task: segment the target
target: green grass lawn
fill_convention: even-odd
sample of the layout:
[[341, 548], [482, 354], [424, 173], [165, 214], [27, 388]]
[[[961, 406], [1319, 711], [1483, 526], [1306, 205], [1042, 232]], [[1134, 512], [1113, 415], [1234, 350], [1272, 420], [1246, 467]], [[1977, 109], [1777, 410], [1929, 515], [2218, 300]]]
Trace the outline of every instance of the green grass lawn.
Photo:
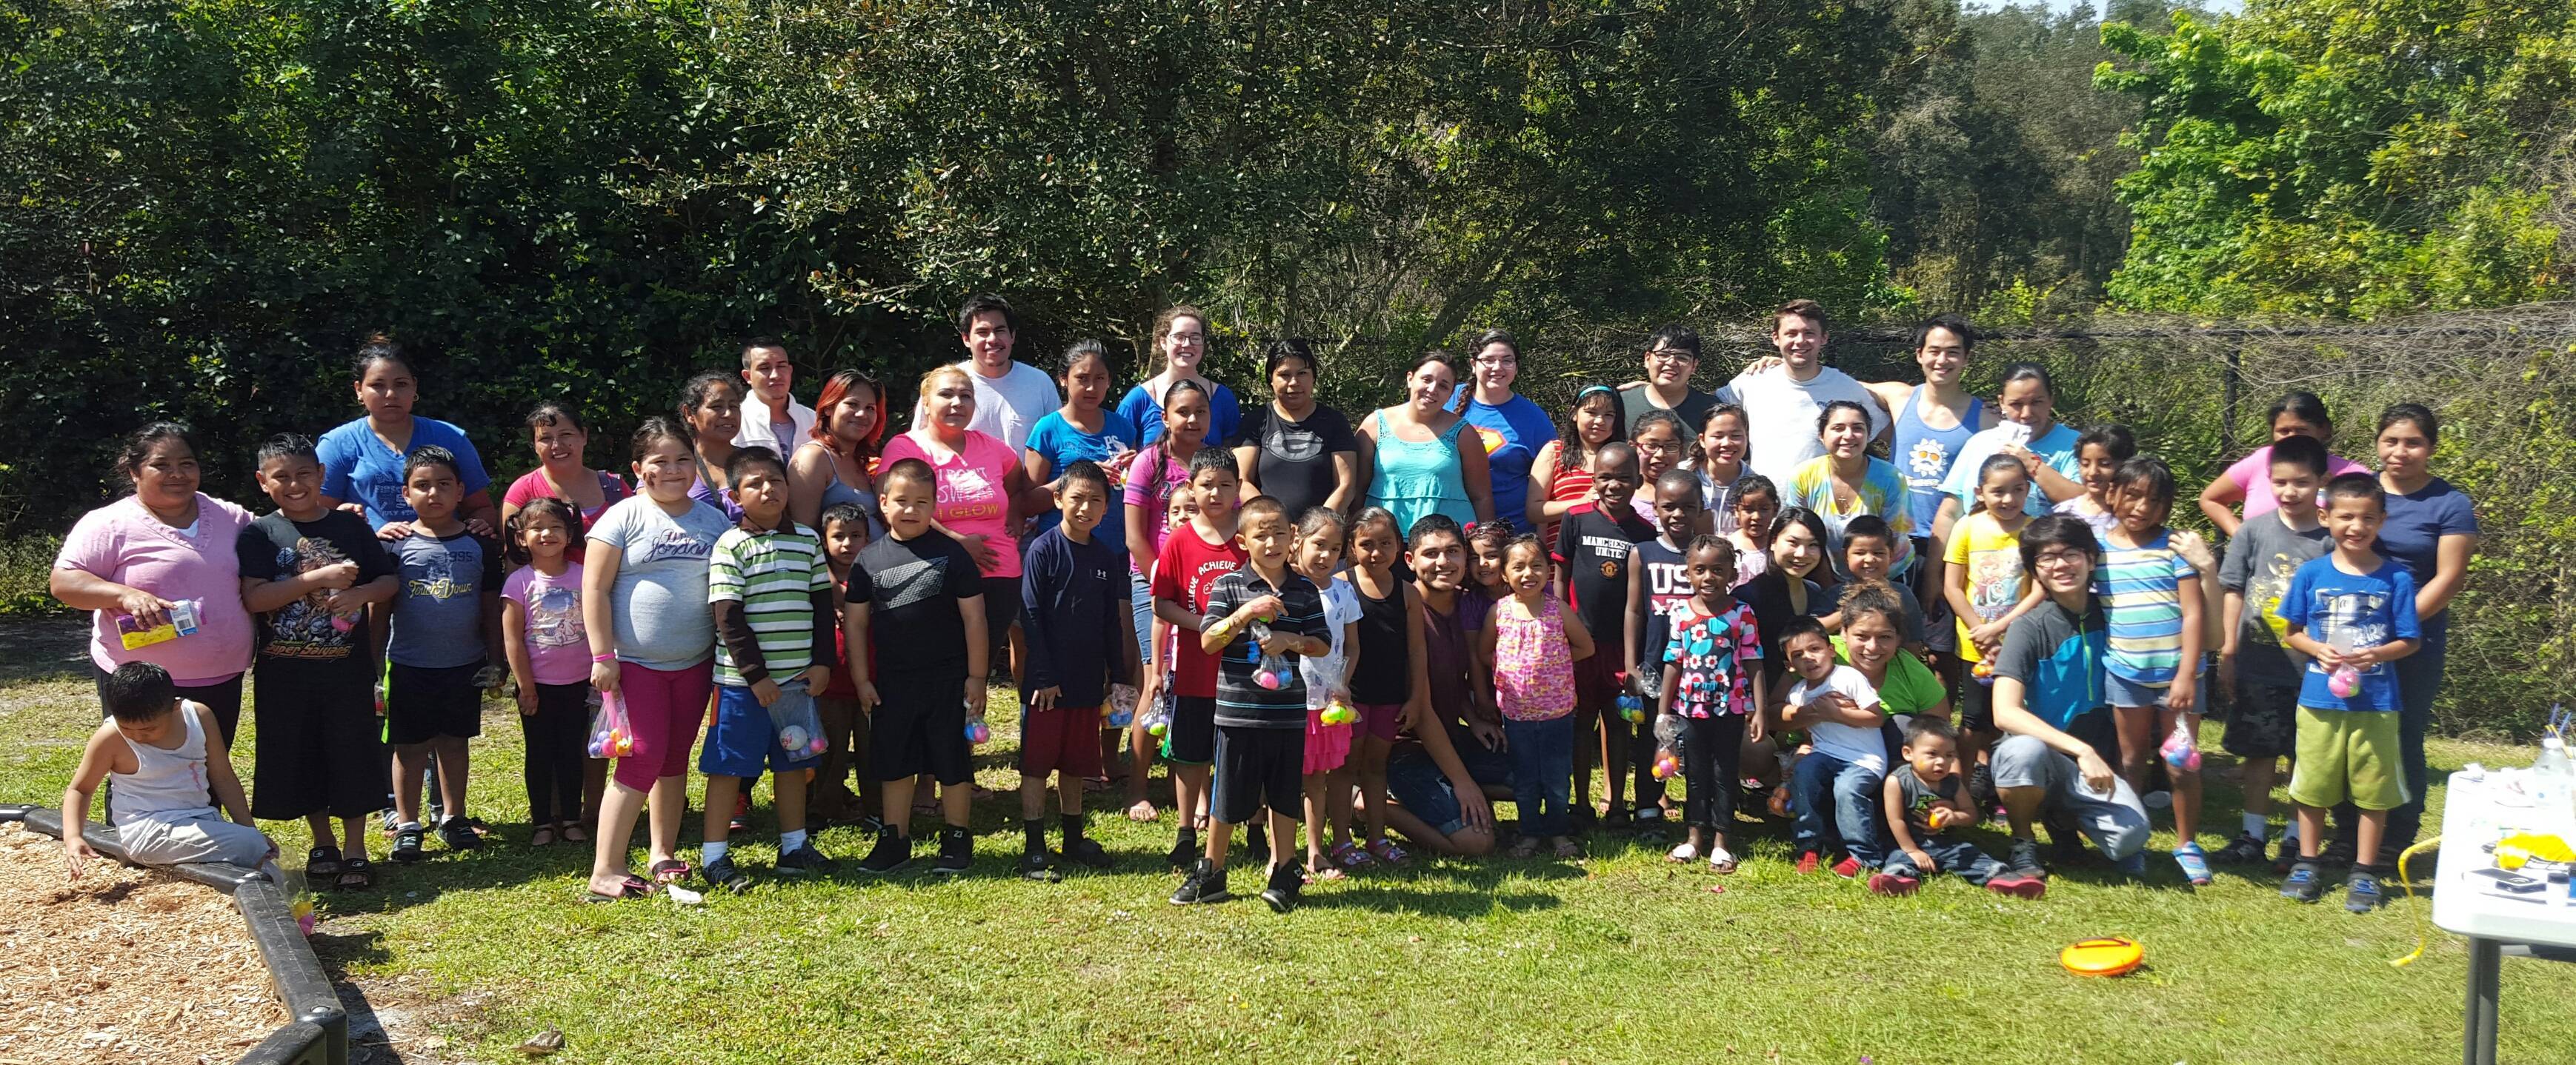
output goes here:
[[[979, 806], [975, 875], [946, 882], [919, 871], [874, 883], [851, 873], [809, 884], [768, 880], [775, 839], [765, 822], [739, 854], [761, 887], [699, 906], [579, 904], [587, 849], [526, 847], [517, 726], [494, 712], [474, 750], [473, 809], [518, 843], [384, 871], [371, 893], [326, 895], [318, 952], [363, 989], [401, 978], [415, 1000], [475, 1003], [429, 1014], [445, 1044], [429, 1060], [521, 1061], [514, 1044], [544, 1028], [564, 1031], [569, 1061], [1345, 1061], [2144, 1062], [2433, 1061], [2457, 1055], [2465, 950], [2439, 931], [2422, 962], [2397, 970], [2430, 903], [2404, 900], [2371, 917], [2278, 899], [2271, 878], [2223, 872], [2214, 888], [2187, 890], [2157, 841], [2148, 885], [2112, 884], [2100, 870], [2062, 871], [2042, 902], [2001, 899], [1946, 879], [1905, 900], [1874, 899], [1857, 883], [1790, 871], [1782, 832], [1765, 833], [1739, 875], [1721, 880], [1619, 836], [1595, 836], [1586, 860], [1440, 862], [1309, 890], [1305, 907], [1283, 918], [1253, 900], [1183, 910], [1163, 901], [1177, 880], [1161, 866], [1172, 824], [1133, 825], [1113, 815], [1094, 822], [1122, 869], [1044, 886], [1015, 879], [1016, 804]], [[0, 800], [55, 803], [96, 712], [87, 678], [21, 662], [0, 673]], [[2576, 997], [2576, 968], [2519, 960], [2505, 965], [2505, 1060], [2576, 1061], [2558, 1013]], [[2150, 968], [2123, 980], [2079, 979], [2056, 965], [2059, 946], [2102, 934], [2143, 941]], [[2523, 750], [2441, 742], [2435, 767], [2525, 762]], [[980, 757], [986, 787], [1014, 787], [1007, 734]], [[867, 845], [852, 829], [831, 829], [819, 845], [847, 863]], [[2213, 787], [2213, 824], [2234, 824], [2234, 793]], [[288, 856], [305, 851], [302, 825], [274, 825]], [[246, 774], [257, 722], [246, 720], [238, 758]]]

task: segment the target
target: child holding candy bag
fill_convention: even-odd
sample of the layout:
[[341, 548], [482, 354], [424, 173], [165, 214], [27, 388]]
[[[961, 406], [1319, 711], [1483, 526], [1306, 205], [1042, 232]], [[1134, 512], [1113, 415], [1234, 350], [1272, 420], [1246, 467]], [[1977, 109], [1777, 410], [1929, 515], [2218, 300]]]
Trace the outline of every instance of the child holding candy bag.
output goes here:
[[1753, 610], [1729, 594], [1736, 580], [1733, 542], [1711, 534], [1692, 539], [1685, 555], [1685, 578], [1692, 587], [1691, 597], [1668, 616], [1669, 636], [1659, 658], [1664, 662], [1658, 712], [1683, 720], [1688, 838], [1667, 855], [1676, 863], [1705, 859], [1714, 872], [1733, 873], [1738, 863], [1730, 848], [1742, 743], [1761, 740], [1766, 732], [1761, 710], [1766, 700], [1762, 642]]
[[1360, 601], [1350, 584], [1332, 576], [1341, 559], [1347, 524], [1332, 508], [1311, 507], [1298, 523], [1291, 567], [1320, 590], [1331, 653], [1299, 659], [1298, 668], [1306, 688], [1308, 717], [1303, 768], [1305, 797], [1308, 877], [1318, 880], [1342, 879], [1344, 871], [1327, 857], [1328, 838], [1347, 838], [1352, 816], [1353, 770], [1348, 766], [1359, 714], [1351, 699], [1352, 670], [1357, 661], [1357, 624], [1362, 616]]
[[829, 564], [816, 534], [788, 518], [787, 465], [766, 447], [738, 448], [726, 464], [727, 491], [744, 516], [717, 539], [709, 560], [708, 597], [716, 634], [716, 711], [700, 755], [699, 768], [706, 777], [701, 874], [708, 884], [740, 894], [752, 885], [732, 859], [728, 837], [737, 794], [766, 769], [771, 771], [781, 833], [775, 870], [783, 876], [829, 871], [833, 863], [811, 845], [805, 821], [807, 770], [818, 765], [828, 742], [812, 709], [813, 694], [827, 687], [838, 661], [833, 633], [838, 617]]
[[1048, 882], [1061, 879], [1046, 843], [1045, 805], [1048, 773], [1053, 773], [1062, 830], [1062, 857], [1093, 870], [1107, 868], [1112, 860], [1097, 842], [1087, 838], [1082, 807], [1084, 780], [1100, 774], [1102, 763], [1097, 735], [1108, 706], [1110, 684], [1137, 678], [1137, 654], [1128, 600], [1118, 582], [1119, 552], [1094, 533], [1110, 510], [1109, 476], [1090, 460], [1075, 460], [1060, 473], [1055, 494], [1061, 521], [1033, 540], [1023, 565], [1022, 591], [1028, 662], [1020, 764], [1022, 812], [1026, 843], [1019, 870], [1024, 878]]
[[[1507, 750], [1511, 759], [1513, 793], [1520, 812], [1522, 838], [1509, 853], [1516, 858], [1534, 857], [1543, 835], [1556, 858], [1578, 858], [1582, 852], [1571, 837], [1569, 808], [1574, 768], [1575, 662], [1592, 657], [1595, 646], [1579, 614], [1546, 594], [1551, 568], [1545, 548], [1535, 536], [1521, 536], [1505, 548], [1503, 577], [1511, 595], [1492, 606], [1488, 622], [1478, 636], [1483, 654], [1494, 662], [1493, 677]], [[1560, 545], [1580, 537], [1582, 531], [1570, 520], [1561, 533]], [[1596, 486], [1625, 472], [1596, 469]]]
[[560, 499], [537, 496], [506, 518], [506, 559], [518, 565], [502, 584], [504, 654], [517, 681], [517, 699], [526, 746], [524, 773], [529, 801], [533, 845], [548, 845], [560, 839], [579, 841], [588, 761], [585, 756], [591, 694], [586, 636], [580, 609], [582, 528], [578, 513]]

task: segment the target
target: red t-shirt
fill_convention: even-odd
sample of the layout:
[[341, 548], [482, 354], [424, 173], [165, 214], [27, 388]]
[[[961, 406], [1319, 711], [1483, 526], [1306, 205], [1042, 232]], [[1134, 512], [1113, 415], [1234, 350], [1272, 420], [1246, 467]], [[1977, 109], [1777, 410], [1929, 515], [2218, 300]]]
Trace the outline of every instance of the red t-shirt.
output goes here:
[[[1159, 551], [1149, 590], [1155, 599], [1176, 602], [1195, 614], [1204, 612], [1210, 591], [1218, 579], [1242, 566], [1247, 556], [1230, 538], [1221, 544], [1208, 544], [1194, 522], [1172, 529]], [[1198, 640], [1183, 638], [1177, 657], [1173, 693], [1179, 696], [1212, 698], [1216, 695], [1217, 657], [1202, 649]]]

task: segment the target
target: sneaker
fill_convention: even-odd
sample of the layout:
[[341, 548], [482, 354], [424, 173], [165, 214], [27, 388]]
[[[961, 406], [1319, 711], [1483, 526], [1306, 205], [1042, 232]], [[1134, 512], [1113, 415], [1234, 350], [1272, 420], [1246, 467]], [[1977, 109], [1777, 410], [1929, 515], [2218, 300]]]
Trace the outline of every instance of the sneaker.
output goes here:
[[2213, 880], [2207, 857], [2195, 841], [2178, 845], [2173, 852], [2174, 860], [2192, 886], [2209, 886]]
[[1913, 894], [1919, 887], [1920, 882], [1917, 878], [1880, 872], [1872, 874], [1867, 882], [1868, 889], [1875, 894], [1890, 896], [1907, 895]]
[[909, 863], [912, 857], [913, 843], [911, 837], [889, 830], [880, 833], [870, 854], [859, 863], [858, 870], [864, 873], [879, 875], [891, 873]]
[[1108, 870], [1114, 866], [1116, 860], [1096, 841], [1083, 836], [1067, 841], [1062, 853], [1064, 859], [1093, 870]]
[[734, 894], [744, 894], [753, 888], [752, 880], [738, 870], [729, 853], [718, 857], [703, 866], [700, 873], [706, 883], [715, 888], [719, 888]]
[[1020, 875], [1023, 879], [1049, 883], [1060, 882], [1062, 878], [1049, 851], [1043, 848], [1025, 849], [1018, 865]]
[[2045, 882], [2039, 878], [2012, 873], [2007, 873], [1990, 878], [1984, 887], [1991, 892], [2027, 899], [2039, 899], [2045, 895]]
[[1634, 824], [1641, 828], [1658, 826], [1666, 820], [1665, 812], [1660, 805], [1646, 804], [1636, 807], [1633, 811], [1631, 817]]
[[2301, 860], [2295, 864], [2283, 881], [2280, 890], [2281, 896], [2303, 903], [2314, 903], [2321, 897], [2323, 886], [2319, 870], [2313, 861]]
[[1805, 851], [1800, 856], [1795, 866], [1796, 872], [1802, 875], [1811, 874], [1820, 866], [1820, 855], [1814, 851]]
[[972, 837], [967, 829], [947, 826], [941, 830], [938, 854], [930, 870], [936, 875], [957, 875], [968, 871], [972, 862]]
[[1245, 848], [1243, 852], [1243, 863], [1248, 867], [1266, 867], [1270, 864], [1271, 850], [1266, 829], [1257, 825], [1250, 829], [1246, 836]]
[[2228, 845], [2212, 857], [2217, 863], [2235, 865], [2261, 864], [2265, 859], [2265, 841], [2249, 835], [2241, 834]]
[[2048, 874], [2046, 865], [2042, 861], [2038, 844], [2035, 839], [2017, 838], [2012, 841], [2006, 863], [2012, 877], [2021, 879], [2044, 880]]
[[481, 837], [464, 818], [454, 817], [441, 823], [438, 830], [442, 841], [450, 851], [464, 851], [480, 849], [483, 844]]
[[1195, 839], [1189, 840], [1177, 840], [1167, 854], [1167, 860], [1172, 869], [1186, 871], [1194, 868], [1196, 862], [1203, 859], [1203, 848]]
[[729, 832], [734, 833], [743, 833], [749, 831], [748, 818], [751, 806], [749, 793], [745, 792], [738, 792], [735, 807], [729, 819]]
[[395, 830], [393, 847], [390, 856], [395, 862], [414, 863], [424, 859], [425, 830], [417, 826], [401, 826]]
[[1210, 904], [1226, 901], [1231, 898], [1226, 885], [1226, 871], [1205, 858], [1201, 858], [1193, 866], [1182, 884], [1169, 898], [1172, 905]]
[[2313, 861], [2322, 869], [2336, 869], [2349, 867], [2354, 864], [2355, 845], [2351, 840], [2337, 839], [2329, 841], [2321, 850], [2321, 854]]
[[1831, 867], [1834, 874], [1843, 879], [1855, 879], [1865, 867], [1854, 857], [1848, 855]]
[[1302, 872], [1292, 864], [1273, 867], [1267, 885], [1259, 897], [1276, 913], [1285, 914], [1296, 908], [1304, 879]]
[[2385, 902], [2376, 873], [2357, 867], [2348, 879], [2345, 906], [2348, 912], [2359, 914], [2370, 913]]
[[2113, 863], [2115, 870], [2126, 876], [2134, 878], [2144, 878], [2146, 871], [2145, 853], [2138, 852], [2117, 860]]
[[826, 874], [834, 870], [836, 863], [813, 846], [810, 840], [792, 850], [781, 853], [775, 864], [777, 872], [787, 875], [801, 875], [807, 873]]

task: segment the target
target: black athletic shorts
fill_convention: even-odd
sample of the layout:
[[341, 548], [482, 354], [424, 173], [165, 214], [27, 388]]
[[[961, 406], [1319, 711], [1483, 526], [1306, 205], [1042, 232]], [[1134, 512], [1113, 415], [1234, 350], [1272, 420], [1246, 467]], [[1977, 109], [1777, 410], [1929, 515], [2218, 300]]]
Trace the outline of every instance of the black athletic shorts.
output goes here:
[[472, 738], [480, 735], [480, 714], [483, 691], [472, 682], [486, 664], [481, 660], [456, 667], [416, 667], [390, 662], [385, 682], [384, 742], [398, 746], [426, 743], [437, 738]]
[[1215, 755], [1215, 699], [1210, 697], [1179, 696], [1174, 699], [1173, 719], [1170, 725], [1165, 747], [1165, 757], [1171, 762], [1190, 765], [1206, 765], [1213, 762]]
[[1302, 788], [1305, 732], [1302, 728], [1253, 728], [1221, 726], [1214, 729], [1215, 766], [1210, 814], [1215, 820], [1235, 825], [1259, 820], [1263, 807], [1293, 820], [1303, 820]]
[[964, 678], [952, 672], [929, 674], [890, 673], [874, 680], [882, 701], [869, 716], [868, 766], [873, 778], [881, 782], [907, 779], [926, 772], [944, 786], [962, 785], [972, 780], [971, 745], [965, 735]]

